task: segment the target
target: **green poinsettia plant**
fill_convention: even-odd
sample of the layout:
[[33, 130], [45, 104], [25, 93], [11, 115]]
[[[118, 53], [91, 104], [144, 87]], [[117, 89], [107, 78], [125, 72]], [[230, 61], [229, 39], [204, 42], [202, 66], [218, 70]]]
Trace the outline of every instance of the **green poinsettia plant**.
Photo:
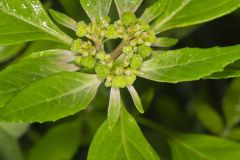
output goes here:
[[[0, 45], [8, 45], [37, 40], [46, 40], [59, 42], [67, 46], [68, 50], [54, 49], [37, 52], [13, 64], [0, 72], [0, 122], [41, 122], [54, 121], [75, 114], [88, 106], [95, 96], [101, 84], [110, 89], [110, 97], [108, 109], [108, 119], [99, 130], [90, 149], [89, 159], [96, 159], [100, 157], [109, 156], [110, 150], [104, 150], [101, 145], [119, 144], [117, 152], [108, 159], [147, 159], [160, 159], [143, 137], [135, 121], [126, 110], [120, 94], [120, 89], [127, 88], [138, 111], [144, 113], [144, 108], [136, 90], [133, 86], [138, 77], [160, 82], [174, 83], [204, 79], [215, 79], [237, 77], [236, 71], [228, 71], [227, 67], [240, 59], [240, 46], [216, 47], [208, 49], [186, 48], [175, 50], [167, 50], [178, 42], [176, 38], [166, 37], [162, 33], [171, 29], [202, 23], [220, 17], [233, 11], [240, 6], [240, 0], [210, 0], [206, 1], [192, 0], [158, 0], [151, 5], [140, 15], [134, 14], [144, 0], [114, 0], [120, 19], [112, 22], [109, 10], [113, 3], [112, 0], [79, 0], [90, 19], [90, 23], [82, 21], [77, 22], [69, 16], [54, 10], [50, 10], [51, 17], [58, 23], [74, 31], [75, 37], [71, 37], [59, 29], [50, 18], [38, 0], [0, 0]], [[120, 42], [111, 50], [107, 49], [106, 44], [116, 40]], [[142, 150], [140, 145], [145, 146], [144, 153], [133, 158], [135, 150]], [[104, 139], [100, 142], [101, 137], [111, 137], [116, 140], [124, 139], [124, 143]], [[133, 145], [131, 141], [137, 141], [141, 141], [139, 146], [126, 147], [127, 143]], [[126, 155], [120, 154], [124, 150]]]

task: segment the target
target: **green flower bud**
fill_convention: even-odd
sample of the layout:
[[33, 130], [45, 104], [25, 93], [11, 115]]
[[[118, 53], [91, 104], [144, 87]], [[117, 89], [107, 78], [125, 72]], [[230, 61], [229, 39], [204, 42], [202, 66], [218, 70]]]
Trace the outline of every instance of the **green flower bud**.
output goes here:
[[150, 29], [150, 25], [148, 23], [141, 19], [139, 19], [138, 22], [141, 26], [141, 27], [143, 30], [147, 30]]
[[136, 79], [136, 75], [131, 75], [129, 76], [125, 76], [126, 85], [129, 86], [127, 85], [132, 85]]
[[154, 31], [150, 30], [149, 29], [148, 34], [146, 41], [153, 43], [152, 44], [156, 42], [156, 38], [157, 39]]
[[115, 71], [115, 75], [122, 75], [124, 71], [122, 67], [116, 67]]
[[124, 14], [123, 12], [121, 19], [124, 25], [127, 26], [131, 25], [137, 22], [137, 20], [138, 20], [134, 14], [134, 13], [129, 12], [125, 12]]
[[126, 81], [124, 76], [115, 76], [112, 81], [112, 86], [116, 88], [125, 88], [126, 86]]
[[105, 84], [106, 87], [111, 87], [112, 86], [112, 82], [110, 81], [106, 81]]
[[72, 45], [71, 50], [76, 53], [81, 51], [82, 47], [82, 40], [80, 39], [76, 39], [78, 40], [74, 40]]
[[80, 56], [76, 57], [75, 62], [75, 64], [80, 66], [81, 64], [82, 58], [83, 57]]
[[124, 46], [122, 50], [124, 54], [125, 53], [127, 56], [131, 57], [133, 54], [133, 50], [132, 46], [125, 46], [125, 48]]
[[133, 69], [137, 69], [141, 66], [143, 61], [142, 57], [138, 54], [134, 54], [130, 62], [130, 67]]
[[96, 63], [94, 58], [91, 56], [87, 56], [89, 57], [82, 57], [81, 63], [81, 67], [82, 66], [88, 69], [93, 69], [95, 67], [95, 63]]
[[82, 21], [78, 23], [77, 26], [76, 32], [77, 36], [82, 37], [86, 36], [87, 32], [86, 30], [87, 26], [85, 23], [85, 22]]
[[105, 52], [99, 52], [98, 54], [97, 52], [96, 58], [99, 60], [103, 61], [105, 58]]
[[97, 76], [101, 79], [105, 79], [110, 73], [111, 72], [109, 68], [105, 65], [97, 65], [95, 69]]
[[144, 59], [150, 56], [152, 52], [152, 48], [145, 45], [142, 45], [138, 47], [138, 54], [141, 55], [142, 58]]
[[114, 25], [109, 25], [107, 28], [106, 33], [106, 37], [110, 39], [116, 39], [120, 37], [121, 37], [117, 29]]

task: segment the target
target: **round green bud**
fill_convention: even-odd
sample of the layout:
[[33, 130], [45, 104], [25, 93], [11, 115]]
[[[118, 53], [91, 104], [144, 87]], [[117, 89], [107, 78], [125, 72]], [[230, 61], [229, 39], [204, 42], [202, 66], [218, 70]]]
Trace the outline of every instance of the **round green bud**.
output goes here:
[[109, 76], [110, 72], [111, 72], [109, 68], [105, 65], [97, 65], [95, 68], [96, 73], [97, 75], [100, 79], [104, 79]]
[[82, 47], [82, 40], [80, 39], [76, 39], [78, 40], [74, 40], [72, 45], [71, 50], [76, 53], [81, 51]]
[[130, 62], [130, 67], [133, 69], [137, 69], [141, 66], [143, 61], [142, 57], [138, 54], [134, 54]]
[[138, 47], [138, 54], [141, 55], [142, 58], [144, 59], [150, 56], [152, 52], [152, 48], [148, 46], [144, 45], [142, 45]]
[[131, 46], [125, 46], [125, 48], [124, 46], [122, 50], [124, 54], [125, 53], [127, 56], [131, 57], [133, 54], [133, 47]]
[[103, 52], [98, 52], [96, 56], [97, 59], [103, 61], [105, 58], [105, 52], [101, 51]]
[[136, 75], [132, 75], [128, 76], [125, 76], [126, 85], [132, 85], [136, 79]]
[[75, 62], [75, 64], [80, 66], [81, 64], [82, 58], [83, 57], [80, 56], [76, 57]]
[[107, 27], [106, 34], [106, 38], [112, 39], [116, 39], [120, 37], [120, 35], [117, 29], [114, 25], [110, 25]]
[[156, 38], [157, 39], [154, 31], [150, 30], [146, 33], [148, 33], [148, 35], [146, 39], [146, 41], [148, 41], [152, 43], [152, 44], [156, 42]]
[[124, 25], [127, 26], [131, 25], [137, 22], [138, 19], [137, 18], [134, 13], [129, 12], [125, 12], [124, 14], [123, 12], [121, 19]]
[[88, 56], [86, 57], [82, 57], [81, 63], [81, 67], [82, 66], [88, 69], [93, 69], [95, 67], [95, 63], [96, 63], [94, 58], [92, 56]]
[[141, 27], [143, 30], [147, 30], [150, 29], [150, 25], [148, 23], [141, 19], [139, 19], [138, 22], [141, 26]]
[[105, 84], [106, 87], [111, 87], [112, 86], [112, 82], [110, 81], [106, 81]]
[[122, 75], [124, 72], [123, 68], [121, 67], [116, 67], [115, 71], [115, 75]]
[[126, 87], [126, 83], [125, 76], [115, 76], [112, 81], [112, 87], [119, 88], [125, 88]]
[[77, 24], [76, 33], [77, 36], [82, 37], [86, 36], [87, 32], [86, 30], [87, 26], [85, 23], [85, 22], [82, 21]]

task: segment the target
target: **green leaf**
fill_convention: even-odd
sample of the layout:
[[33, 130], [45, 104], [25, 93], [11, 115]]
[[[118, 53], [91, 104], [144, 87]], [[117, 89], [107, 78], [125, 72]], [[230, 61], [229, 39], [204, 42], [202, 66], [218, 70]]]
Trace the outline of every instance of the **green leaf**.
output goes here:
[[127, 87], [130, 94], [136, 107], [140, 113], [144, 113], [144, 111], [141, 100], [137, 92], [133, 86], [129, 86]]
[[108, 109], [108, 118], [109, 128], [111, 129], [115, 126], [119, 119], [121, 110], [122, 103], [121, 99], [120, 90], [117, 88], [113, 88], [112, 86], [110, 93], [110, 97]]
[[1, 21], [0, 30], [0, 44], [3, 45], [13, 44], [20, 43], [28, 41], [37, 40], [41, 39], [61, 42], [68, 45], [71, 45], [72, 39], [66, 35], [66, 34], [59, 30], [56, 26], [51, 20], [47, 14], [44, 10], [41, 4], [38, 0], [30, 0], [32, 1], [26, 0], [0, 0], [0, 17]]
[[237, 143], [232, 142], [227, 140], [215, 137], [203, 135], [191, 134], [180, 134], [176, 133], [171, 136], [168, 140], [172, 153], [173, 160], [239, 160], [240, 154], [240, 145]]
[[75, 71], [77, 68], [72, 64], [68, 64], [67, 62], [74, 60], [74, 56], [71, 52], [63, 50], [46, 50], [48, 51], [43, 51], [34, 53], [33, 55], [17, 63], [10, 66], [4, 70], [0, 72], [0, 108], [3, 107], [6, 102], [14, 96], [25, 87], [31, 83], [38, 80], [46, 77], [52, 74], [64, 71]]
[[30, 125], [29, 123], [8, 123], [0, 122], [0, 128], [2, 128], [4, 130], [10, 135], [15, 138], [20, 138], [28, 129]]
[[152, 45], [155, 47], [171, 47], [177, 44], [178, 40], [178, 39], [171, 38], [161, 37], [162, 38], [157, 38], [156, 42]]
[[225, 67], [223, 71], [215, 73], [214, 73], [211, 75], [204, 78], [205, 79], [218, 79], [231, 78], [240, 77], [240, 62], [239, 60]]
[[0, 46], [0, 63], [2, 63], [9, 60], [10, 59], [20, 53], [18, 52], [21, 51], [25, 46], [25, 44], [20, 44], [20, 45], [4, 46]]
[[145, 10], [141, 17], [144, 20], [149, 23], [162, 14], [167, 4], [168, 0], [158, 0]]
[[158, 52], [149, 60], [144, 62], [141, 68], [142, 74], [139, 74], [141, 77], [152, 80], [162, 82], [168, 82], [173, 83], [185, 81], [189, 81], [198, 80], [211, 74], [217, 72], [222, 71], [228, 64], [232, 63], [240, 58], [240, 45], [235, 46], [225, 47], [217, 47], [208, 49], [186, 48], [177, 50], [162, 52], [164, 53]]
[[6, 132], [2, 129], [0, 128], [0, 159], [3, 160], [22, 160], [22, 157], [19, 145], [18, 144], [16, 139], [11, 136]]
[[81, 138], [81, 126], [82, 125], [75, 121], [73, 122], [67, 122], [60, 124], [57, 125], [52, 128], [44, 135], [42, 139], [39, 140], [36, 144], [30, 151], [30, 153], [29, 160], [68, 160], [72, 159], [76, 152], [79, 146], [81, 141], [80, 136]]
[[64, 14], [59, 12], [52, 9], [49, 10], [49, 11], [52, 18], [58, 23], [64, 26], [73, 30], [74, 31], [76, 30], [77, 22], [70, 17]]
[[136, 11], [143, 1], [144, 0], [115, 0], [115, 1], [118, 11], [120, 18], [121, 16], [124, 12], [130, 12], [134, 13]]
[[91, 144], [87, 159], [90, 160], [159, 160], [159, 158], [155, 152], [146, 140], [133, 117], [124, 109], [122, 109], [121, 112], [120, 120], [116, 126], [110, 131], [107, 121], [100, 127], [95, 136]]
[[0, 110], [0, 120], [6, 122], [39, 122], [54, 121], [67, 116], [74, 114], [79, 111], [87, 107], [94, 97], [101, 82], [98, 80], [96, 75], [93, 75], [76, 72], [64, 72], [55, 74], [46, 78], [33, 83], [22, 91]]
[[166, 8], [163, 15], [159, 16], [156, 21], [152, 24], [152, 29], [157, 33], [170, 29], [174, 28], [183, 27], [187, 26], [201, 23], [209, 21], [227, 14], [238, 8], [240, 5], [240, 1], [238, 0], [207, 0], [203, 1], [199, 0], [169, 0]]
[[80, 2], [82, 6], [88, 15], [91, 19], [96, 17], [99, 16], [107, 16], [111, 6], [112, 0], [80, 0]]
[[224, 128], [224, 125], [222, 120], [220, 116], [212, 107], [207, 104], [203, 102], [197, 102], [196, 105], [196, 113], [198, 118], [202, 125], [214, 133], [218, 134], [222, 132]]
[[227, 134], [227, 138], [229, 138], [236, 141], [240, 141], [240, 127], [236, 127], [238, 128], [231, 129]]
[[224, 113], [227, 123], [228, 127], [230, 127], [230, 128], [235, 125], [239, 122], [240, 122], [240, 112], [239, 108], [240, 102], [240, 79], [235, 79], [237, 80], [234, 80], [225, 93], [223, 100], [223, 107]]

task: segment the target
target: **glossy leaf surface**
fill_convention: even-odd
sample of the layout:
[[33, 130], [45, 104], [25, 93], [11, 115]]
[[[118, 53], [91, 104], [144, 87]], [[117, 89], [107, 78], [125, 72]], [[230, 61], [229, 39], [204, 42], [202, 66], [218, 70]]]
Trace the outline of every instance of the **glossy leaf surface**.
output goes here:
[[0, 120], [7, 122], [37, 122], [54, 121], [67, 116], [74, 114], [79, 111], [87, 107], [94, 97], [101, 82], [98, 80], [96, 75], [92, 75], [76, 72], [63, 72], [61, 73], [55, 74], [32, 84], [28, 87], [24, 89], [21, 93], [16, 96], [7, 104], [0, 111]]

